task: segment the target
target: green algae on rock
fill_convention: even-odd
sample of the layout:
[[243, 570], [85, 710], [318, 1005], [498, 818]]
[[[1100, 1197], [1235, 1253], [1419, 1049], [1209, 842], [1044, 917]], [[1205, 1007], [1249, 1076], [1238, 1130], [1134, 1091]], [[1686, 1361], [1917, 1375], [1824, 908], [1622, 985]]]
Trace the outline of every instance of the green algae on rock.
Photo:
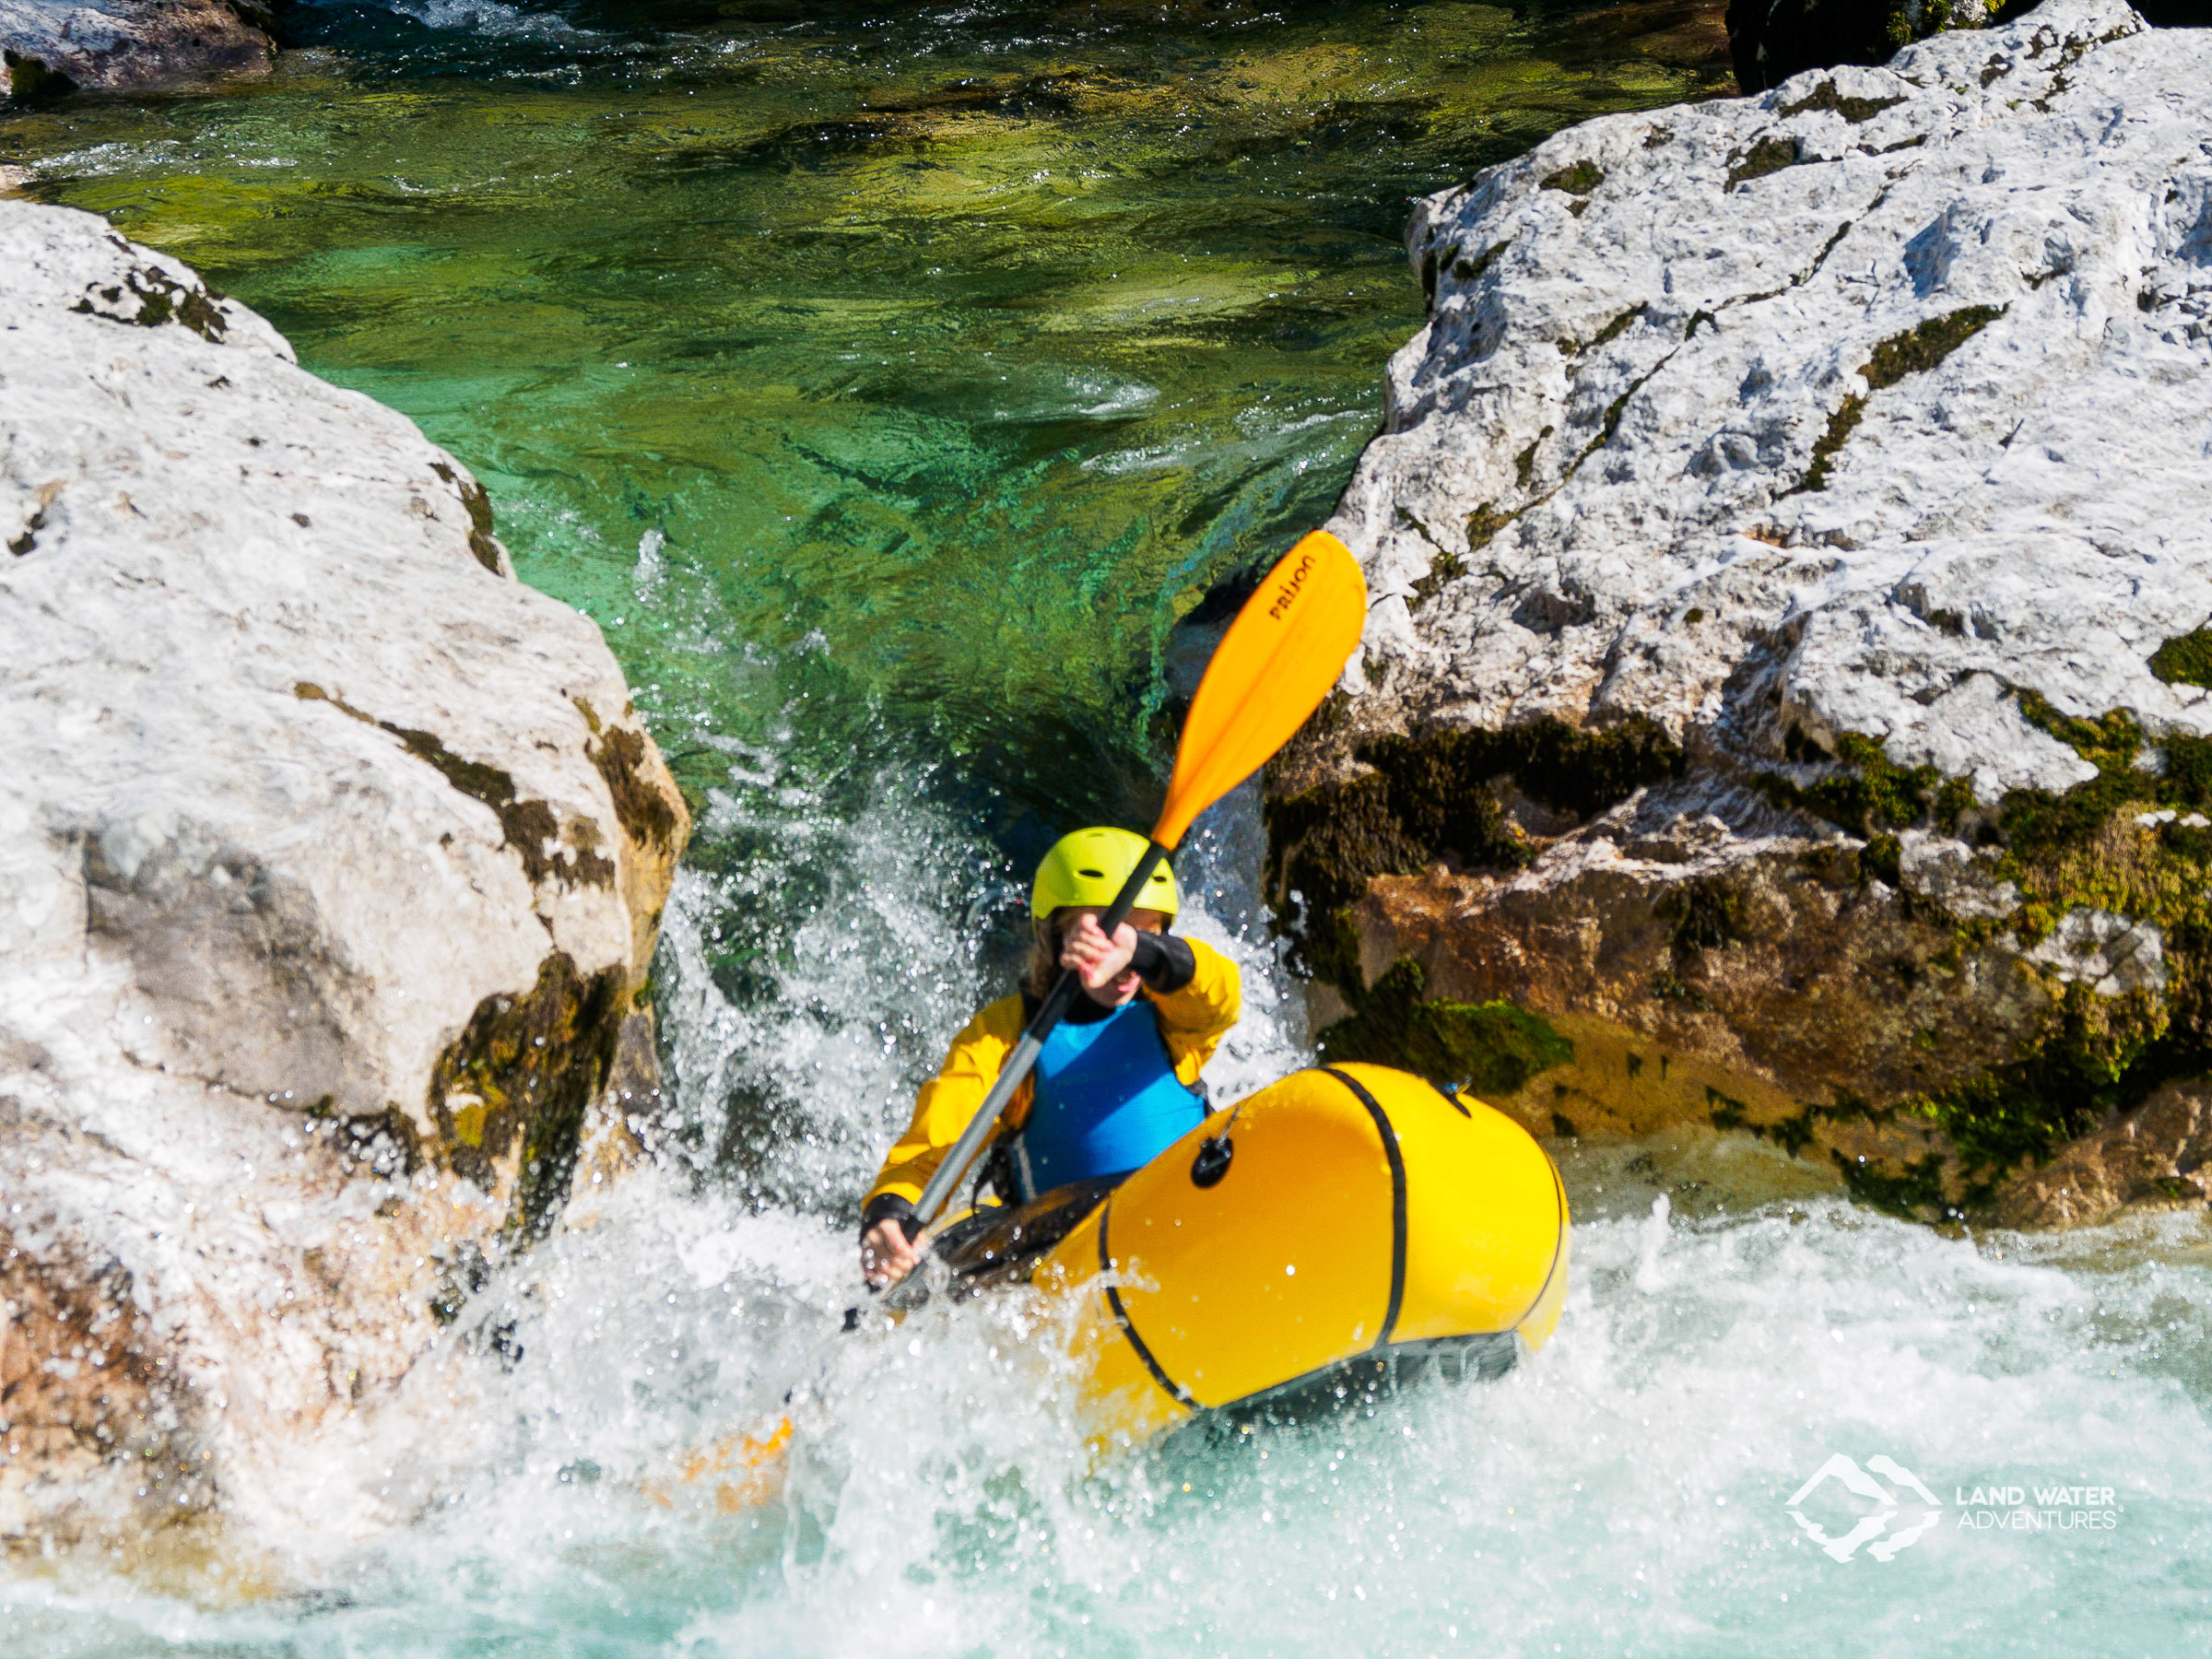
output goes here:
[[[2202, 102], [2196, 36], [2145, 37], [2139, 18], [2108, 0], [2053, 0], [2006, 28], [1927, 41], [1884, 69], [1835, 69], [1809, 90], [1591, 123], [1416, 211], [1408, 254], [1439, 273], [1429, 326], [1392, 365], [1392, 410], [1331, 524], [1364, 561], [1375, 598], [1353, 694], [1275, 782], [1273, 881], [1302, 898], [1303, 959], [1326, 978], [1315, 1018], [1435, 1049], [1414, 1008], [1508, 1004], [1541, 1017], [1572, 1049], [1500, 1100], [1531, 1127], [1631, 1132], [1685, 1121], [1760, 1134], [1884, 1208], [1990, 1216], [2022, 1173], [2174, 1080], [2212, 1070], [2206, 1006], [2212, 724], [2196, 641], [2212, 608], [2212, 500], [2188, 433], [2212, 417], [2212, 339], [2183, 299], [2202, 204], [2171, 190], [2159, 144], [2124, 158], [2082, 138], [2078, 110], [2141, 98], [2147, 76]], [[1453, 734], [1486, 749], [1517, 728], [1601, 734], [1641, 720], [1663, 736], [1675, 763], [1570, 812], [1524, 788], [1471, 799], [1456, 774], [1377, 759]], [[1583, 162], [1606, 181], [1580, 216], [1547, 182]], [[2147, 271], [2114, 214], [2123, 201], [2160, 227]], [[1466, 282], [1441, 250], [1504, 250]], [[1386, 978], [1394, 1022], [1360, 1018]], [[1750, 188], [1763, 204], [1756, 230], [1731, 204]]]
[[[1466, 868], [1515, 868], [1529, 861], [1528, 833], [1508, 813], [1509, 799], [1532, 803], [1544, 813], [1584, 820], [1648, 785], [1682, 773], [1682, 750], [1653, 722], [1630, 721], [1607, 730], [1583, 733], [1555, 719], [1499, 731], [1441, 730], [1415, 737], [1389, 734], [1362, 742], [1352, 751], [1361, 773], [1270, 799], [1265, 809], [1271, 841], [1266, 888], [1278, 910], [1331, 917], [1365, 892], [1375, 875], [1413, 875], [1438, 860]], [[1295, 750], [1282, 761], [1278, 779], [1301, 764]], [[1325, 741], [1325, 724], [1304, 742]]]
[[524, 994], [487, 997], [432, 1067], [426, 1100], [439, 1132], [429, 1155], [490, 1194], [512, 1194], [504, 1236], [527, 1244], [551, 1229], [569, 1199], [588, 1113], [614, 1071], [631, 1004], [623, 975], [610, 969], [584, 980], [568, 954], [556, 950], [541, 965], [537, 983]]
[[1359, 990], [1353, 1013], [1322, 1030], [1316, 1036], [1317, 1050], [1324, 1062], [1364, 1061], [1406, 1067], [1443, 1083], [1473, 1090], [1486, 1098], [1518, 1094], [1536, 1075], [1573, 1058], [1573, 1046], [1543, 1018], [1502, 999], [1477, 1005], [1424, 997], [1425, 976], [1418, 963], [1405, 958], [1371, 985]]
[[1934, 370], [1959, 347], [2003, 313], [2004, 307], [1971, 306], [1933, 317], [1877, 344], [1859, 373], [1869, 393], [1847, 394], [1814, 444], [1806, 475], [1789, 493], [1824, 490], [1842, 447], [1865, 413], [1869, 395], [1892, 386], [1910, 374]]

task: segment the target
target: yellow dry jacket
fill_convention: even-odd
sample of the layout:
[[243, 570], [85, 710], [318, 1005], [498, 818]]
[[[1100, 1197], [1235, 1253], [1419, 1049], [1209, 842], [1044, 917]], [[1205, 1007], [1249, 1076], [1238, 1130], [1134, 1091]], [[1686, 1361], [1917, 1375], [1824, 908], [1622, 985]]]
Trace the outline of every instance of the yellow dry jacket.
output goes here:
[[[867, 1200], [891, 1194], [916, 1202], [929, 1179], [976, 1113], [1027, 1024], [1022, 996], [1015, 994], [986, 1006], [956, 1037], [937, 1076], [921, 1088], [911, 1126], [889, 1151]], [[1161, 1037], [1179, 1080], [1194, 1088], [1201, 1071], [1241, 1013], [1241, 978], [1236, 965], [1197, 940], [1187, 939], [1196, 964], [1193, 980], [1179, 991], [1161, 994], [1141, 986], [1138, 994], [1154, 1003]], [[1033, 1102], [1033, 1079], [1024, 1079], [985, 1146], [1025, 1124]]]

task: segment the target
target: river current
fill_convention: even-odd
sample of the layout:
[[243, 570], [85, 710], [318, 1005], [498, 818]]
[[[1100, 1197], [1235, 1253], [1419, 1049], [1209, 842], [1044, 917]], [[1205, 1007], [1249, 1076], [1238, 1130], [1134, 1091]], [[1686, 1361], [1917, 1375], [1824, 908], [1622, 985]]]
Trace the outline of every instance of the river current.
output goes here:
[[[34, 196], [100, 211], [272, 317], [314, 371], [402, 408], [484, 478], [522, 573], [601, 622], [700, 815], [655, 973], [672, 1096], [660, 1159], [485, 1291], [380, 1423], [369, 1451], [396, 1524], [366, 1536], [304, 1536], [280, 1560], [192, 1562], [120, 1581], [20, 1559], [0, 1571], [0, 1653], [11, 1655], [1286, 1654], [2192, 1653], [2212, 1641], [2212, 1229], [2182, 1214], [2057, 1239], [1944, 1235], [1862, 1210], [1771, 1148], [1703, 1136], [1557, 1149], [1576, 1210], [1575, 1281], [1557, 1338], [1501, 1382], [1417, 1388], [1366, 1415], [1094, 1460], [1072, 1420], [1050, 1313], [1018, 1300], [840, 1335], [856, 1290], [851, 1218], [876, 1159], [952, 1031], [1006, 979], [1026, 868], [1064, 827], [1149, 818], [1163, 765], [1163, 709], [1203, 639], [1207, 594], [1324, 516], [1379, 416], [1382, 360], [1418, 325], [1421, 301], [1396, 241], [1408, 203], [1586, 115], [1724, 91], [1712, 7], [1430, 5], [902, 6], [411, 0], [306, 9], [270, 82], [213, 96], [88, 99], [0, 118], [0, 161], [35, 169]], [[1247, 792], [1208, 817], [1181, 864], [1197, 932], [1243, 963], [1251, 1010], [1211, 1075], [1230, 1098], [1303, 1063], [1311, 1038], [1256, 893], [1258, 813]], [[772, 1422], [799, 1389], [788, 1480], [755, 1492], [687, 1476], [703, 1449]], [[1867, 1500], [1817, 1476], [1840, 1455], [1896, 1502], [1886, 1531], [1848, 1545]]]

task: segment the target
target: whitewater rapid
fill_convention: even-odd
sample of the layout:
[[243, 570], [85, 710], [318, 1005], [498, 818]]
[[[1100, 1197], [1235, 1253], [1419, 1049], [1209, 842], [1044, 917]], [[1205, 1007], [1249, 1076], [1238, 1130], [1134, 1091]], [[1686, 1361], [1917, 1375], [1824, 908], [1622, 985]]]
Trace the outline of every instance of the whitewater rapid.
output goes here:
[[[1094, 1460], [1071, 1419], [1059, 1333], [1018, 1296], [847, 1336], [858, 1196], [950, 1035], [1012, 972], [1026, 810], [1114, 794], [1158, 640], [1205, 588], [1324, 516], [1378, 411], [1379, 365], [1421, 318], [1395, 243], [1405, 204], [1584, 114], [1684, 98], [1705, 88], [1555, 8], [1538, 37], [1501, 8], [1445, 4], [1065, 25], [994, 6], [725, 22], [726, 40], [630, 39], [487, 0], [409, 0], [420, 34], [349, 7], [300, 10], [331, 32], [256, 97], [89, 101], [12, 117], [55, 194], [187, 256], [285, 323], [306, 361], [406, 411], [485, 476], [526, 577], [601, 620], [702, 810], [654, 973], [670, 1095], [653, 1157], [484, 1288], [418, 1376], [327, 1457], [368, 1462], [386, 1508], [381, 1526], [325, 1525], [254, 1557], [182, 1554], [152, 1573], [17, 1556], [0, 1572], [0, 1654], [27, 1659], [475, 1659], [480, 1655], [1280, 1655], [2200, 1654], [2212, 1630], [2212, 1239], [2200, 1212], [2041, 1240], [1934, 1232], [1852, 1206], [1821, 1171], [1704, 1132], [1639, 1146], [1556, 1145], [1575, 1214], [1574, 1283], [1554, 1341], [1498, 1383], [1424, 1386], [1363, 1417]], [[1196, 933], [1243, 964], [1248, 1014], [1208, 1073], [1225, 1100], [1306, 1062], [1312, 1038], [1258, 903], [1259, 818], [1249, 794], [1206, 821], [1181, 863]], [[1906, 1469], [1938, 1500], [1936, 1524], [1885, 1559], [1873, 1547], [1924, 1519], [1891, 1477], [1900, 1524], [1836, 1560], [1788, 1502], [1836, 1457]], [[797, 1390], [790, 1479], [732, 1511], [685, 1474], [704, 1449], [775, 1422]], [[1977, 1487], [2110, 1486], [2111, 1527], [1961, 1526]], [[925, 108], [939, 91], [995, 77], [1072, 100], [1073, 113]], [[1794, 1507], [1834, 1539], [1872, 1506], [1830, 1481]]]
[[[276, 1593], [216, 1603], [26, 1570], [6, 1580], [6, 1653], [30, 1654], [822, 1654], [1740, 1653], [1807, 1640], [1835, 1653], [2194, 1653], [2208, 1632], [2206, 1561], [2212, 1557], [2212, 1234], [2192, 1215], [2064, 1237], [1948, 1236], [1860, 1210], [1768, 1147], [1700, 1134], [1647, 1145], [1558, 1147], [1576, 1213], [1575, 1279], [1556, 1340], [1500, 1382], [1426, 1385], [1362, 1416], [1244, 1435], [1190, 1434], [1100, 1461], [1086, 1448], [1052, 1311], [1019, 1296], [840, 1334], [858, 1291], [850, 1211], [921, 1072], [994, 982], [972, 920], [1008, 901], [1003, 862], [896, 774], [856, 813], [821, 813], [759, 755], [749, 784], [713, 811], [782, 809], [794, 860], [826, 857], [848, 876], [816, 904], [747, 1010], [686, 961], [724, 916], [794, 872], [758, 869], [735, 889], [690, 873], [663, 961], [681, 1155], [643, 1170], [489, 1288], [375, 1441], [407, 1518], [378, 1536], [303, 1546]], [[1303, 1060], [1307, 1040], [1253, 894], [1254, 816], [1247, 797], [1207, 824], [1183, 870], [1202, 910], [1192, 929], [1241, 959], [1256, 1008], [1221, 1067], [1229, 1096]], [[1825, 1554], [1788, 1509], [1800, 1486], [1839, 1453], [1862, 1467], [1887, 1457], [1941, 1501], [1932, 1524], [1888, 1559]], [[796, 1389], [788, 1478], [733, 1508], [684, 1471], [701, 1450], [777, 1421]], [[2112, 1487], [2110, 1526], [1978, 1525], [1954, 1498], [2001, 1484]], [[729, 1105], [781, 1135], [767, 1156], [731, 1159], [712, 1118]], [[1866, 1510], [1833, 1483], [1799, 1506], [1832, 1540]]]

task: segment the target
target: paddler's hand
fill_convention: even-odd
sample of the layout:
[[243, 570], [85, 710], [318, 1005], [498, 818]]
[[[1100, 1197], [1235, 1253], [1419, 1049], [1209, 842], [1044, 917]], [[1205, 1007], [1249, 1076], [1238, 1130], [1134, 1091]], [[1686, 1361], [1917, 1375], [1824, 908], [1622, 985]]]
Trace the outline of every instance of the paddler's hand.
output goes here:
[[875, 1288], [884, 1288], [904, 1277], [921, 1261], [920, 1253], [907, 1237], [901, 1220], [896, 1218], [882, 1219], [864, 1233], [861, 1248], [861, 1269], [867, 1283]]
[[1137, 938], [1136, 929], [1125, 922], [1119, 926], [1111, 941], [1099, 926], [1095, 913], [1086, 911], [1065, 932], [1060, 965], [1077, 973], [1086, 991], [1105, 1006], [1120, 1006], [1135, 994], [1140, 981], [1132, 967]]

